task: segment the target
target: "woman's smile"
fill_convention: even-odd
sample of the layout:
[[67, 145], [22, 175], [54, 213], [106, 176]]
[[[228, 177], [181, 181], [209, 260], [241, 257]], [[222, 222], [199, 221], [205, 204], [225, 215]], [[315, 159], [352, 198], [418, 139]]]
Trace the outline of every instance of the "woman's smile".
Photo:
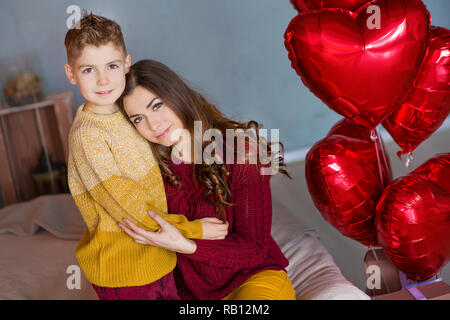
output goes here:
[[166, 137], [169, 132], [171, 128], [171, 126], [169, 126], [164, 132], [157, 136], [156, 137], [156, 138], [161, 139], [165, 137]]

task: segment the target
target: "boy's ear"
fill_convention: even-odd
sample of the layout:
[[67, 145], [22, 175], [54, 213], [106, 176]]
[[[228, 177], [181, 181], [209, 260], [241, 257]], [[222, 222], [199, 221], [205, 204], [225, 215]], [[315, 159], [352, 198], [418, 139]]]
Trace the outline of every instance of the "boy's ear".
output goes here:
[[132, 55], [128, 54], [125, 59], [125, 70], [127, 74], [130, 70], [131, 64], [131, 56]]
[[65, 68], [65, 72], [67, 77], [69, 81], [72, 85], [76, 85], [77, 83], [73, 73], [73, 71], [70, 65], [69, 64], [65, 64], [64, 66]]

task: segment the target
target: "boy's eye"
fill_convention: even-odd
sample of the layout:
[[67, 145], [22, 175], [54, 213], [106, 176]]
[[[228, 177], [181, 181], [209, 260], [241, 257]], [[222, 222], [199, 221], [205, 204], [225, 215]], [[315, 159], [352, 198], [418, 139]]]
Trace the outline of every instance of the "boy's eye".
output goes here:
[[86, 73], [91, 73], [95, 70], [94, 69], [90, 67], [85, 69], [81, 72]]

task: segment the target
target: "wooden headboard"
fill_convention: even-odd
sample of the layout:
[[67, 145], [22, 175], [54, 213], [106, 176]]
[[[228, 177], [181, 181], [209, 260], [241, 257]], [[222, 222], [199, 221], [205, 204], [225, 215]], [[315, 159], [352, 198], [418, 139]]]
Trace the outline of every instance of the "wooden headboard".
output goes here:
[[[58, 193], [62, 189], [55, 186], [60, 180], [67, 177], [59, 177], [59, 171], [55, 171], [56, 167], [55, 162], [60, 166], [67, 163], [68, 153], [68, 136], [75, 112], [75, 104], [73, 90], [67, 90], [48, 95], [45, 101], [40, 102], [25, 106], [4, 108], [0, 110], [0, 195], [1, 199], [0, 204], [4, 206], [23, 201], [27, 201], [45, 192], [42, 188], [46, 178], [50, 177], [52, 193]], [[33, 171], [38, 166], [40, 158], [46, 170], [40, 175]]]

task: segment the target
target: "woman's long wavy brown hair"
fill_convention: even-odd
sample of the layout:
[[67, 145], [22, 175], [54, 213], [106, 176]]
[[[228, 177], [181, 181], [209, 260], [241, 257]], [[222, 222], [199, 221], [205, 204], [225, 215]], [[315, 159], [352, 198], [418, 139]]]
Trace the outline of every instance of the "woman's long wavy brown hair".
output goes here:
[[[265, 147], [268, 158], [273, 157], [271, 143], [259, 135], [260, 126], [256, 121], [240, 122], [225, 116], [213, 105], [206, 100], [201, 94], [190, 87], [186, 81], [165, 65], [155, 60], [141, 60], [133, 65], [126, 77], [126, 87], [118, 103], [122, 112], [126, 115], [123, 105], [123, 98], [132, 93], [137, 86], [145, 88], [161, 99], [181, 120], [184, 126], [191, 134], [191, 146], [194, 146], [194, 121], [201, 121], [203, 133], [209, 129], [218, 129], [225, 138], [227, 129], [241, 129], [246, 133], [250, 131], [256, 135], [256, 141]], [[197, 178], [206, 188], [205, 199], [216, 207], [216, 217], [226, 221], [225, 208], [233, 205], [231, 197], [230, 187], [227, 177], [231, 174], [227, 170], [225, 163], [221, 164], [215, 163], [207, 164], [201, 156], [202, 164], [193, 164], [193, 182], [197, 186]], [[170, 169], [172, 147], [168, 147], [150, 142], [151, 148], [163, 175], [167, 177], [170, 184], [181, 189], [181, 180]], [[278, 165], [277, 171], [292, 179], [288, 172], [284, 169], [284, 145], [278, 141], [281, 147], [277, 157]], [[202, 155], [205, 148], [211, 141], [202, 141]], [[194, 148], [191, 148], [191, 159], [194, 159]], [[233, 162], [238, 155], [235, 149]], [[248, 159], [248, 153], [243, 155]]]

